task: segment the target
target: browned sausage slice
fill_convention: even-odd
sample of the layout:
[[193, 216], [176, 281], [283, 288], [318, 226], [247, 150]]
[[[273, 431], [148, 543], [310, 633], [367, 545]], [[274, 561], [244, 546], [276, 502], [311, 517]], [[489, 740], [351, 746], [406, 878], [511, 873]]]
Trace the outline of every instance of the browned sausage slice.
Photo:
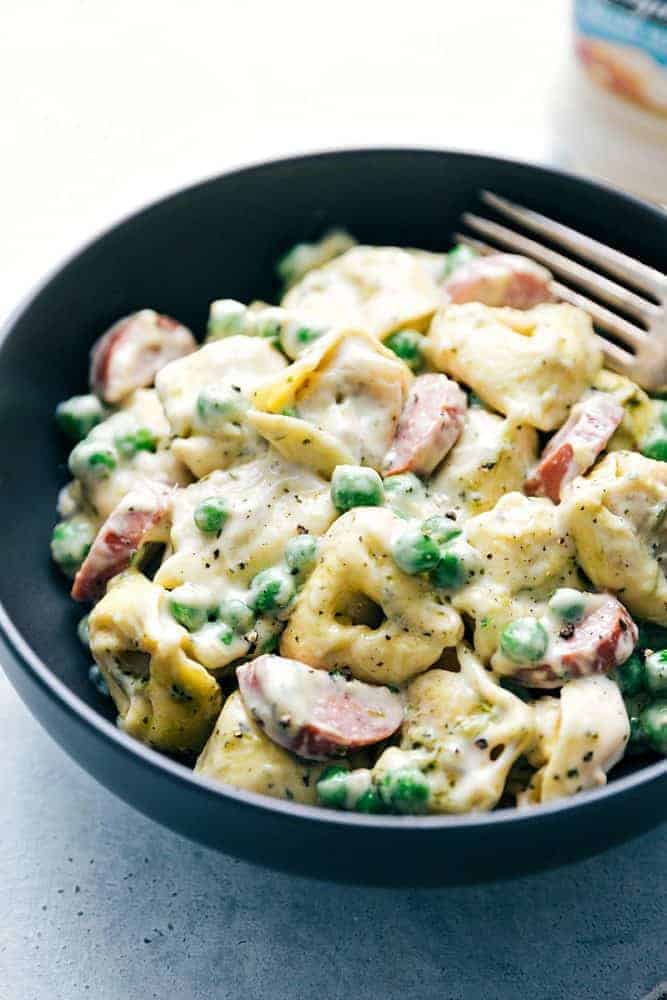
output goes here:
[[108, 403], [117, 403], [131, 391], [152, 385], [157, 372], [169, 362], [193, 352], [197, 345], [192, 333], [185, 327], [169, 317], [146, 308], [116, 322], [94, 345], [91, 352], [90, 389]]
[[567, 421], [548, 443], [535, 470], [526, 482], [524, 489], [527, 494], [547, 497], [555, 503], [560, 501], [564, 487], [576, 477], [591, 468], [597, 457], [607, 444], [623, 418], [624, 409], [610, 394], [593, 391], [574, 406]]
[[548, 270], [529, 259], [519, 255], [497, 253], [476, 258], [461, 266], [445, 281], [444, 288], [447, 300], [455, 304], [478, 302], [491, 307], [512, 307], [518, 309], [528, 309], [540, 303], [554, 301], [554, 297], [550, 290], [551, 275]]
[[101, 527], [91, 547], [74, 580], [71, 595], [76, 601], [94, 601], [101, 597], [109, 580], [128, 566], [134, 554], [144, 542], [166, 540], [167, 521], [171, 506], [172, 489], [158, 482], [144, 482], [132, 489], [111, 513]]
[[588, 595], [587, 602], [587, 612], [582, 621], [575, 625], [564, 625], [551, 639], [543, 663], [517, 670], [512, 676], [521, 683], [531, 687], [542, 688], [560, 687], [565, 681], [590, 674], [606, 673], [625, 662], [633, 651], [638, 639], [638, 628], [625, 608], [614, 596], [608, 594]]
[[348, 681], [341, 675], [313, 669], [295, 660], [267, 654], [237, 668], [236, 672], [241, 696], [248, 711], [270, 739], [296, 754], [309, 759], [323, 759], [344, 754], [353, 749], [370, 745], [387, 738], [397, 730], [403, 721], [403, 708], [401, 698], [386, 687], [373, 686], [356, 680]]
[[387, 469], [384, 475], [392, 475], [408, 471], [421, 475], [429, 475], [443, 459], [455, 443], [461, 432], [467, 407], [467, 398], [456, 382], [441, 374], [428, 374], [417, 377], [414, 381], [397, 426], [392, 446], [386, 458]]

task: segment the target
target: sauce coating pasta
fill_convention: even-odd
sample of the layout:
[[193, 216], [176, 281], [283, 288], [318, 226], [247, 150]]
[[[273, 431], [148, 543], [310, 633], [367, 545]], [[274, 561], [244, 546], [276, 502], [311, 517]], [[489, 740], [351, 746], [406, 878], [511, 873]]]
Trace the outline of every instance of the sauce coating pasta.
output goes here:
[[667, 753], [667, 464], [667, 403], [651, 399], [629, 380], [605, 370], [588, 315], [553, 299], [549, 272], [523, 258], [501, 254], [480, 258], [463, 245], [444, 253], [361, 245], [337, 229], [315, 244], [296, 245], [277, 265], [286, 293], [277, 305], [220, 298], [213, 302], [203, 345], [178, 321], [147, 308], [117, 321], [93, 347], [89, 392], [60, 403], [55, 418], [70, 442], [70, 482], [60, 493], [51, 551], [78, 601], [93, 604], [78, 630], [96, 663], [91, 673], [100, 696], [114, 699], [119, 725], [136, 738], [177, 756], [214, 781], [288, 800], [375, 814], [459, 813], [512, 806], [526, 808], [599, 786], [626, 752]]

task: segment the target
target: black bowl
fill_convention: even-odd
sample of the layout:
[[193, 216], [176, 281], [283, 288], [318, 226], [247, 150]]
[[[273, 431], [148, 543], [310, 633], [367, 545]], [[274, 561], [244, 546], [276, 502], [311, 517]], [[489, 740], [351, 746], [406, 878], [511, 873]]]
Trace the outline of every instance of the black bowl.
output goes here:
[[439, 884], [505, 877], [591, 854], [652, 826], [667, 815], [667, 761], [628, 768], [603, 789], [529, 811], [500, 810], [489, 815], [421, 818], [363, 817], [295, 805], [213, 784], [124, 735], [115, 725], [109, 705], [95, 693], [87, 678], [89, 662], [74, 633], [79, 613], [47, 554], [57, 491], [66, 479], [65, 456], [51, 417], [56, 403], [85, 386], [88, 350], [94, 338], [118, 316], [148, 305], [175, 316], [197, 331], [203, 331], [209, 302], [219, 296], [271, 299], [274, 294], [273, 261], [294, 242], [318, 236], [327, 225], [344, 225], [362, 242], [446, 249], [461, 212], [474, 206], [479, 189], [488, 188], [526, 203], [664, 270], [667, 241], [667, 217], [657, 209], [616, 192], [558, 172], [480, 156], [431, 151], [373, 150], [325, 154], [275, 162], [219, 177], [166, 198], [115, 226], [66, 263], [40, 287], [9, 321], [0, 346], [0, 442], [3, 456], [0, 510], [3, 533], [3, 571], [0, 577], [0, 652], [15, 689], [54, 738], [87, 770], [134, 807], [180, 832], [229, 853], [278, 868], [322, 877], [387, 884]]

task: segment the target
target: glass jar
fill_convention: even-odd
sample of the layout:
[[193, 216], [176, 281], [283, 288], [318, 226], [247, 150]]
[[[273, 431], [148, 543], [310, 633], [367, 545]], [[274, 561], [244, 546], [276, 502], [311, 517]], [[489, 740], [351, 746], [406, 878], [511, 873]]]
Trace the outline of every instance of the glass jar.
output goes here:
[[556, 158], [570, 169], [597, 177], [663, 204], [667, 204], [667, 0], [574, 0], [574, 33], [570, 57], [558, 91], [555, 122]]

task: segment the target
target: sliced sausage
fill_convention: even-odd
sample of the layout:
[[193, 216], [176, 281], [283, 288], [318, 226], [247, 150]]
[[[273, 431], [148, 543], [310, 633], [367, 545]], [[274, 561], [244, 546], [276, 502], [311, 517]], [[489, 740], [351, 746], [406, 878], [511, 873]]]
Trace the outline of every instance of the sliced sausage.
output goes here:
[[74, 580], [71, 595], [76, 601], [95, 601], [103, 595], [107, 582], [115, 575], [127, 568], [134, 554], [145, 542], [166, 540], [166, 531], [171, 505], [172, 489], [158, 482], [144, 482], [132, 489], [117, 506], [102, 525], [91, 547]]
[[624, 417], [624, 409], [610, 394], [592, 391], [573, 407], [568, 420], [547, 444], [537, 467], [526, 482], [524, 488], [528, 495], [549, 497], [555, 504], [560, 501], [564, 487], [576, 477], [591, 468], [599, 454], [605, 447]]
[[401, 698], [386, 687], [373, 686], [356, 680], [348, 681], [341, 675], [313, 669], [297, 661], [273, 655], [264, 655], [236, 669], [242, 699], [248, 711], [270, 739], [298, 755], [310, 759], [324, 759], [375, 743], [391, 736], [403, 722], [403, 707]]
[[550, 289], [551, 273], [545, 268], [524, 256], [498, 253], [476, 258], [461, 266], [444, 282], [445, 299], [454, 304], [477, 302], [492, 307], [512, 307], [518, 309], [528, 309], [541, 303], [555, 301]]
[[90, 389], [107, 403], [117, 403], [133, 390], [152, 385], [157, 372], [169, 362], [193, 352], [197, 346], [195, 339], [188, 329], [171, 318], [146, 308], [116, 322], [94, 345], [91, 352]]
[[417, 377], [414, 381], [400, 417], [391, 448], [386, 458], [386, 476], [410, 471], [422, 476], [430, 474], [442, 460], [456, 442], [462, 430], [467, 406], [467, 398], [456, 382], [441, 374], [428, 374]]
[[587, 613], [581, 622], [575, 625], [563, 625], [550, 640], [544, 662], [518, 670], [513, 676], [517, 681], [530, 687], [543, 688], [560, 687], [565, 681], [592, 674], [606, 673], [625, 662], [631, 654], [638, 640], [638, 629], [625, 607], [613, 596], [607, 594], [589, 595]]

